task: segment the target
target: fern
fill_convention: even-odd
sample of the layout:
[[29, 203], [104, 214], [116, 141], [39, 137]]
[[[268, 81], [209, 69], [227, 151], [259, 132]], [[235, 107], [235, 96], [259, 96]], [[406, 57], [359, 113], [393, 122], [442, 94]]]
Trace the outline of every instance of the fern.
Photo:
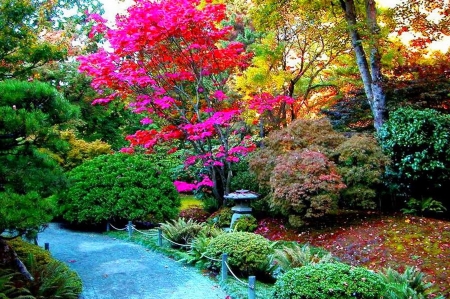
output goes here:
[[31, 295], [28, 289], [22, 287], [20, 288], [15, 287], [15, 286], [12, 282], [12, 280], [15, 274], [14, 273], [10, 273], [4, 270], [0, 270], [0, 299], [36, 299], [35, 297]]
[[164, 237], [175, 243], [179, 244], [184, 245], [190, 244], [195, 237], [204, 229], [205, 225], [204, 223], [200, 223], [192, 219], [187, 220], [187, 221], [183, 218], [178, 218], [177, 220], [173, 220], [169, 222], [161, 223], [161, 227], [162, 231]]
[[423, 299], [428, 298], [431, 294], [434, 298], [443, 299], [444, 297], [433, 293], [433, 284], [424, 280], [425, 274], [413, 267], [407, 267], [403, 273], [400, 273], [395, 270], [390, 268], [384, 269], [381, 273], [382, 278], [383, 278], [387, 288], [385, 299]]
[[61, 298], [68, 299], [77, 299], [82, 290], [81, 281], [76, 273], [69, 271], [68, 266], [61, 262], [54, 260], [46, 264], [38, 264], [34, 255], [29, 254], [27, 262], [27, 267], [32, 274], [35, 280], [29, 283], [29, 287], [35, 299], [57, 299]]
[[281, 248], [276, 249], [271, 257], [272, 264], [276, 265], [275, 269], [277, 269], [276, 271], [286, 272], [292, 269], [308, 265], [312, 265], [316, 264], [333, 262], [333, 258], [330, 252], [321, 256], [317, 253], [312, 253], [311, 248], [308, 244], [301, 245], [295, 242], [285, 245]]

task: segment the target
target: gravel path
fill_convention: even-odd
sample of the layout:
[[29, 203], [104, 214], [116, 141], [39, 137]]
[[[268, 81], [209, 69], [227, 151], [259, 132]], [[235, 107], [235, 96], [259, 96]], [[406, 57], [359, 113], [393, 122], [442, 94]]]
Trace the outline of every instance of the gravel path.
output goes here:
[[80, 299], [207, 299], [226, 298], [226, 293], [219, 287], [217, 283], [204, 276], [197, 269], [187, 267], [163, 255], [148, 250], [138, 245], [119, 240], [100, 234], [73, 231], [61, 228], [58, 224], [52, 223], [44, 232], [39, 234], [39, 245], [48, 243], [53, 257], [66, 263], [79, 274], [83, 282], [83, 292]]

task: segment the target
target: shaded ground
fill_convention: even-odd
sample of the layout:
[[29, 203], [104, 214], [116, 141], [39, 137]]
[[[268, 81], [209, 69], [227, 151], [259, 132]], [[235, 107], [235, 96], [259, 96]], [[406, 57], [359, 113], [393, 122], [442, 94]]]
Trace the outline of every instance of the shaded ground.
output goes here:
[[145, 249], [138, 245], [119, 240], [96, 233], [79, 232], [63, 229], [60, 225], [52, 223], [44, 232], [39, 234], [39, 243], [42, 247], [47, 242], [50, 246], [50, 251], [55, 258], [66, 263], [79, 274], [83, 282], [83, 288], [82, 299], [176, 299], [182, 298], [187, 299], [219, 298], [224, 299], [226, 294], [217, 284], [194, 269], [185, 267], [181, 264], [163, 255]]
[[334, 219], [327, 227], [317, 228], [300, 232], [288, 229], [277, 219], [266, 219], [259, 222], [258, 233], [272, 240], [293, 240], [325, 248], [344, 262], [354, 265], [359, 265], [375, 270], [380, 270], [386, 267], [390, 267], [402, 272], [406, 266], [415, 266], [427, 275], [427, 280], [435, 284], [435, 286], [446, 298], [450, 298], [450, 222], [428, 218], [399, 215], [388, 216], [365, 214], [367, 215], [350, 215]]

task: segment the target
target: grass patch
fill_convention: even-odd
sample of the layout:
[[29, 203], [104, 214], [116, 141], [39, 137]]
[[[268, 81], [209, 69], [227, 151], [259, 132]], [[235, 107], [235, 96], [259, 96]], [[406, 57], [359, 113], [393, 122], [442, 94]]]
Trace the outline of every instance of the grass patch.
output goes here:
[[203, 205], [202, 201], [198, 199], [193, 195], [184, 194], [180, 194], [181, 204], [180, 211], [182, 211], [191, 208], [198, 207], [202, 207]]

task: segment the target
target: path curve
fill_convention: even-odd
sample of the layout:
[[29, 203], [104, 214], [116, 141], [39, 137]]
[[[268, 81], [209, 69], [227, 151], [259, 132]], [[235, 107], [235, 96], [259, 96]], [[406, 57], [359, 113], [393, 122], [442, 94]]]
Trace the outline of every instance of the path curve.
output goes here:
[[47, 229], [38, 235], [39, 245], [49, 243], [50, 251], [53, 257], [67, 264], [80, 275], [83, 282], [83, 292], [80, 299], [209, 299], [226, 299], [226, 294], [217, 283], [204, 276], [195, 268], [187, 267], [161, 254], [153, 252], [138, 245], [97, 233], [78, 232], [65, 229], [56, 223], [51, 223]]

